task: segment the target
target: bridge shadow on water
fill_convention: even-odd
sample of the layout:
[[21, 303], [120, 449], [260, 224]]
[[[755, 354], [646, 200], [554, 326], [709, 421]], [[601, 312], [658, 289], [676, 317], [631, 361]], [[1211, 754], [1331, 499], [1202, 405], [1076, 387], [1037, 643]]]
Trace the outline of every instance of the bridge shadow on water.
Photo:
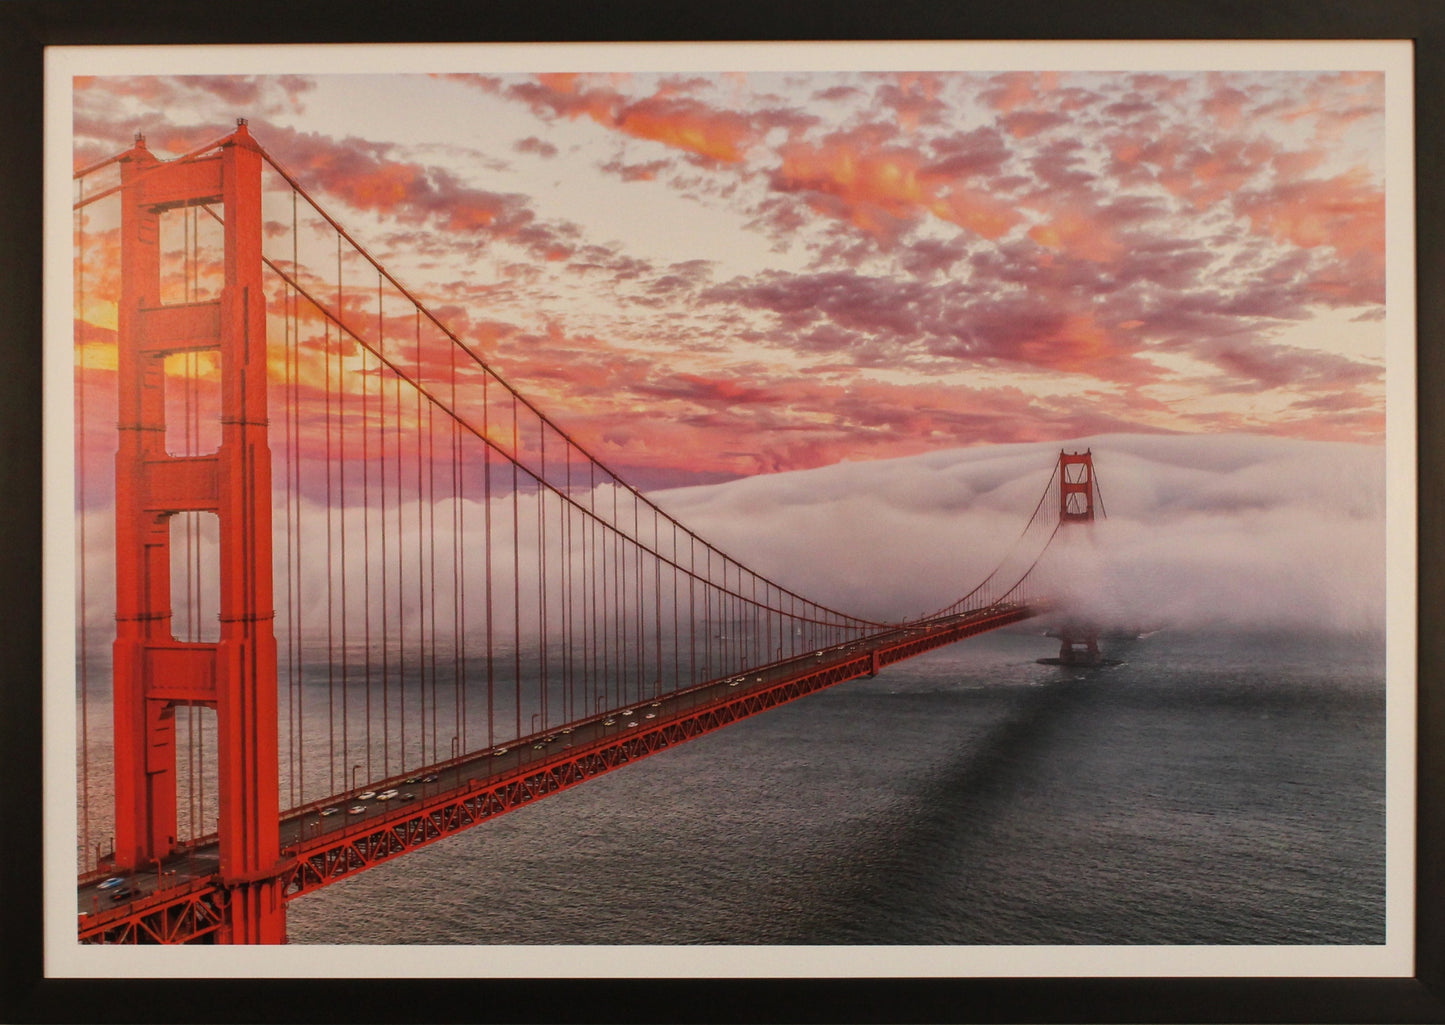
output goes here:
[[[798, 920], [798, 934], [790, 942], [809, 943], [821, 936], [843, 943], [918, 943], [921, 932], [942, 943], [999, 943], [1000, 925], [1001, 895], [987, 895], [978, 905], [949, 901], [945, 911], [939, 897], [954, 891], [971, 876], [996, 876], [997, 860], [1019, 855], [1012, 845], [999, 846], [998, 840], [1020, 839], [1007, 818], [1020, 795], [1037, 791], [1040, 772], [1060, 734], [1091, 700], [1099, 676], [1098, 672], [1052, 669], [1041, 683], [1010, 688], [997, 720], [956, 750], [952, 758], [914, 783], [900, 803], [861, 832], [838, 860], [836, 887]], [[947, 703], [953, 716], [966, 717], [977, 691], [960, 691], [954, 701], [945, 691], [915, 697]]]
[[1028, 669], [1008, 683], [887, 695], [889, 702], [914, 702], [888, 725], [912, 730], [949, 753], [929, 756], [920, 742], [906, 780], [873, 817], [855, 821], [818, 876], [834, 880], [798, 901], [798, 914], [782, 926], [792, 943], [909, 944], [1218, 944], [1379, 943], [1383, 937], [1383, 688], [1367, 662], [1357, 670], [1275, 660], [1238, 647], [1210, 671], [1155, 655], [1101, 670]]

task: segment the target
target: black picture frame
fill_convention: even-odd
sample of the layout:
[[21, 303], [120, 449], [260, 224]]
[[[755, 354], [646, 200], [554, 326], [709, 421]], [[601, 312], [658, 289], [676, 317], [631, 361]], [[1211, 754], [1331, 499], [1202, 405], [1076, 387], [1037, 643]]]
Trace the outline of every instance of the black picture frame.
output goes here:
[[[1191, 0], [1101, 4], [1094, 0], [1050, 0], [1025, 6], [941, 3], [936, 0], [809, 4], [554, 3], [473, 4], [435, 0], [253, 0], [233, 5], [204, 0], [0, 0], [0, 92], [7, 112], [0, 136], [0, 353], [0, 548], [5, 586], [0, 602], [0, 814], [6, 827], [0, 847], [0, 1013], [13, 1021], [718, 1021], [1445, 1022], [1445, 690], [1442, 653], [1442, 421], [1445, 321], [1440, 121], [1434, 108], [1445, 95], [1445, 8], [1433, 0], [1382, 0], [1358, 5], [1292, 0], [1262, 4]], [[1413, 39], [1415, 44], [1418, 331], [1419, 668], [1415, 977], [1398, 979], [1178, 978], [735, 980], [70, 980], [46, 978], [42, 954], [41, 717], [42, 444], [41, 317], [42, 65], [45, 46], [231, 43], [801, 40], [924, 39]]]

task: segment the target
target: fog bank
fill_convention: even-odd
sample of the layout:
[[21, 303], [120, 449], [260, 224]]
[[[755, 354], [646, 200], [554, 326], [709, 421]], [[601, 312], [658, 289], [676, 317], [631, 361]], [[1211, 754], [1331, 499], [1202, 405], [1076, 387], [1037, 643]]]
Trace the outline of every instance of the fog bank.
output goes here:
[[1068, 586], [1088, 608], [1122, 625], [1282, 630], [1381, 631], [1385, 620], [1385, 485], [1383, 447], [1248, 436], [1101, 435], [1061, 443], [1035, 443], [952, 450], [893, 460], [855, 463], [660, 492], [651, 496], [678, 519], [758, 570], [817, 600], [869, 618], [900, 619], [923, 614], [955, 600], [986, 575], [1019, 534], [1048, 483], [1058, 450], [1092, 449], [1105, 517], [1064, 549]]

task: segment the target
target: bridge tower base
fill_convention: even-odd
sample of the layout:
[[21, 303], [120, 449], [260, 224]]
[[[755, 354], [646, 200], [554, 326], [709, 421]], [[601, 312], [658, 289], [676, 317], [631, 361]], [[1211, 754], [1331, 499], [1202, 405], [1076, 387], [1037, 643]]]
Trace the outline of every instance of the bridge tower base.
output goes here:
[[1053, 658], [1040, 658], [1036, 660], [1039, 664], [1079, 668], [1092, 668], [1119, 665], [1120, 661], [1104, 657], [1099, 647], [1099, 634], [1097, 628], [1091, 625], [1074, 623], [1065, 625], [1057, 634], [1061, 641], [1059, 655]]

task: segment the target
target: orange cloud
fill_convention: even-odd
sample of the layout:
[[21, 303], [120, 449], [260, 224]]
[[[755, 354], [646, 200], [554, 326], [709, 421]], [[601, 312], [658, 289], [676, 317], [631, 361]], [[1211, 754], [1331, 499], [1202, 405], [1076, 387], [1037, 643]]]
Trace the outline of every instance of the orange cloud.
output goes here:
[[1290, 182], [1265, 191], [1236, 198], [1236, 207], [1249, 218], [1254, 231], [1303, 248], [1330, 246], [1343, 256], [1367, 255], [1383, 261], [1385, 240], [1383, 191], [1366, 170], [1358, 168], [1330, 179]]
[[1074, 257], [1097, 263], [1111, 263], [1125, 255], [1126, 248], [1113, 231], [1081, 206], [1057, 204], [1047, 212], [1047, 219], [1029, 229], [1028, 238], [1049, 249], [1062, 252]]
[[1020, 221], [1021, 217], [1014, 207], [983, 192], [954, 185], [944, 197], [931, 208], [935, 215], [972, 231], [981, 237], [993, 240], [1005, 234]]
[[735, 162], [741, 160], [754, 138], [753, 130], [746, 119], [735, 113], [716, 110], [686, 98], [668, 99], [653, 97], [625, 107], [616, 119], [615, 127], [628, 134], [723, 162]]
[[1066, 314], [1057, 327], [1048, 333], [1024, 342], [1020, 345], [1020, 354], [1029, 363], [1062, 371], [1099, 375], [1101, 364], [1126, 355], [1125, 351], [1115, 344], [1111, 335], [1089, 312]]

